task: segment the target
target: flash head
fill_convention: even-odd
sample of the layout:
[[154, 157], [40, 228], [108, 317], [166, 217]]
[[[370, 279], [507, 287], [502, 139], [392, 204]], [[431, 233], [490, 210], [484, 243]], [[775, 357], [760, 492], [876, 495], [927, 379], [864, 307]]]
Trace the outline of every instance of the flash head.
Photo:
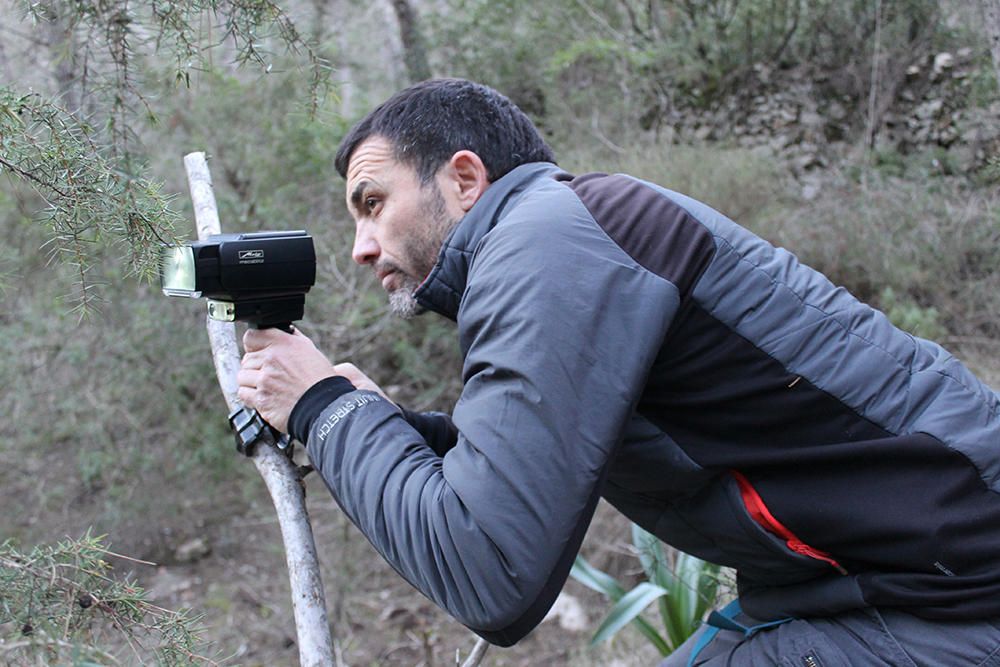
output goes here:
[[164, 295], [193, 298], [207, 297], [210, 318], [226, 321], [244, 321], [259, 328], [287, 325], [303, 317], [305, 296], [315, 281], [316, 259], [312, 238], [304, 230], [290, 231], [242, 233], [215, 235], [182, 245], [165, 247], [162, 257], [161, 284]]

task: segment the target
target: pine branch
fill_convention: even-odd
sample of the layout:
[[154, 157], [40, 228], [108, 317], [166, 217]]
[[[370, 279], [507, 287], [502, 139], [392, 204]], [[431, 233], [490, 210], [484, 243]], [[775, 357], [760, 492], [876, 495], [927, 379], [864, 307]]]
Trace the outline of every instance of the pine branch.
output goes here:
[[78, 307], [86, 312], [99, 295], [86, 276], [93, 260], [93, 244], [100, 239], [126, 247], [130, 273], [148, 278], [158, 273], [160, 246], [174, 241], [174, 227], [180, 216], [169, 208], [170, 198], [163, 195], [158, 184], [132, 175], [109, 155], [109, 147], [100, 145], [92, 138], [93, 130], [64, 110], [34, 94], [20, 94], [11, 89], [0, 87], [0, 170], [31, 186], [45, 203], [42, 219], [52, 232], [52, 256], [72, 266], [76, 274]]
[[[19, 553], [10, 540], [0, 545], [0, 650], [12, 659], [45, 658], [50, 664], [63, 663], [72, 656], [96, 658], [105, 663], [119, 663], [101, 630], [110, 626], [116, 631], [117, 638], [141, 663], [152, 654], [171, 665], [219, 665], [216, 661], [200, 654], [197, 621], [185, 613], [169, 611], [148, 602], [142, 589], [127, 580], [119, 581], [112, 576], [111, 567], [104, 557], [111, 554], [102, 546], [101, 539], [88, 534], [78, 540], [68, 540], [53, 546], [38, 546], [28, 554]], [[102, 649], [94, 645], [100, 636]]]

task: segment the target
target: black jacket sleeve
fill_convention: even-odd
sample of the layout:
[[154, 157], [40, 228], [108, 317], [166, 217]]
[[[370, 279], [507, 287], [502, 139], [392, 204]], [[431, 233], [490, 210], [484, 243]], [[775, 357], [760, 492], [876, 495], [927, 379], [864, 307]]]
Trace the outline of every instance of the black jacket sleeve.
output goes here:
[[443, 456], [453, 447], [457, 444], [458, 432], [450, 416], [444, 413], [436, 412], [419, 412], [411, 411], [400, 406], [400, 410], [404, 418], [423, 437], [426, 442], [439, 456]]

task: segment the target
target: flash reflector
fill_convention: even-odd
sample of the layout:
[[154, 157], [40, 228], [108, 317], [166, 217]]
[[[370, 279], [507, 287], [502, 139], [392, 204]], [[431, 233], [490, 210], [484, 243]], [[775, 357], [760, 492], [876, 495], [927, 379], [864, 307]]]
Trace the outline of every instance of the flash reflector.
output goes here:
[[277, 326], [287, 329], [292, 322], [303, 317], [305, 296], [315, 282], [316, 258], [312, 238], [304, 230], [292, 231], [243, 233], [215, 235], [183, 245], [166, 247], [162, 254], [161, 287], [165, 295], [193, 298], [207, 297], [210, 318], [226, 321], [244, 321], [260, 328]]
[[194, 254], [191, 246], [176, 246], [163, 249], [162, 288], [164, 293], [171, 296], [183, 296], [197, 298], [201, 296], [200, 292], [196, 291], [195, 264]]

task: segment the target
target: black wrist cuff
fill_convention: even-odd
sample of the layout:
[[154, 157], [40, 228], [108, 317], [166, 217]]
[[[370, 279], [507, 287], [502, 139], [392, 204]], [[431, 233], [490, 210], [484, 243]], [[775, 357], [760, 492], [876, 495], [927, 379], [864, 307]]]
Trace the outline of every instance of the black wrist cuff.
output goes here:
[[298, 441], [305, 444], [314, 422], [328, 405], [343, 395], [357, 389], [348, 379], [342, 376], [332, 376], [319, 381], [307, 390], [294, 406], [289, 416], [288, 425], [289, 434]]

